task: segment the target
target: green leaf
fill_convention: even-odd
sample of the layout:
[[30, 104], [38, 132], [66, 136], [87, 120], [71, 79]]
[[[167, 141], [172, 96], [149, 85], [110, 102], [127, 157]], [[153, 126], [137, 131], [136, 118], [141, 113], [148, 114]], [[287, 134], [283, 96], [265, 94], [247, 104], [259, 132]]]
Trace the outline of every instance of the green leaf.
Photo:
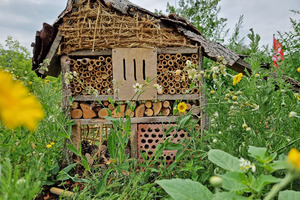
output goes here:
[[238, 172], [227, 172], [227, 173], [221, 176], [223, 178], [222, 187], [230, 191], [249, 191], [249, 187], [247, 185], [247, 177], [244, 173]]
[[82, 156], [81, 161], [82, 164], [84, 168], [88, 171], [90, 171], [90, 169], [87, 158], [84, 156]]
[[300, 192], [298, 192], [290, 190], [287, 190], [279, 192], [279, 195], [278, 200], [299, 200], [300, 198]]
[[223, 192], [221, 193], [215, 194], [215, 198], [214, 196], [213, 200], [245, 200], [249, 199], [249, 198], [241, 196], [235, 193], [231, 192]]
[[78, 156], [82, 155], [81, 154], [79, 150], [78, 152], [78, 149], [71, 144], [68, 144], [67, 146], [69, 149], [70, 150], [75, 154]]
[[168, 143], [167, 142], [165, 149], [166, 150], [178, 150], [183, 148], [183, 145], [182, 144]]
[[260, 175], [256, 180], [253, 185], [254, 186], [252, 186], [255, 191], [259, 193], [260, 192], [261, 192], [264, 187], [269, 184], [273, 183], [277, 183], [281, 181], [282, 179], [274, 177], [271, 175]]
[[241, 172], [239, 159], [221, 150], [213, 149], [208, 152], [208, 159], [215, 164], [220, 167], [226, 170], [231, 171]]
[[64, 138], [69, 139], [70, 139], [70, 136], [66, 134], [59, 132], [57, 132], [57, 136], [58, 135]]
[[155, 182], [160, 185], [174, 200], [211, 200], [213, 197], [213, 195], [210, 190], [209, 190], [204, 186], [201, 183], [186, 179], [187, 180], [181, 179], [173, 179], [169, 180], [160, 180]]
[[262, 163], [267, 164], [265, 163], [270, 163], [272, 161], [276, 158], [277, 154], [276, 152], [270, 155], [267, 154], [267, 148], [259, 147], [249, 146], [248, 153], [249, 151], [250, 156], [256, 159]]
[[110, 169], [106, 171], [103, 178], [100, 180], [96, 187], [96, 194], [103, 193], [105, 190], [107, 186], [107, 180], [109, 175], [112, 170], [113, 169]]
[[185, 117], [179, 121], [179, 129], [181, 129], [187, 125], [190, 121], [192, 118], [192, 117], [193, 116], [189, 115]]
[[278, 161], [274, 161], [272, 164], [268, 165], [270, 169], [271, 173], [272, 172], [279, 170], [285, 169], [287, 168], [287, 164], [285, 160], [282, 160]]

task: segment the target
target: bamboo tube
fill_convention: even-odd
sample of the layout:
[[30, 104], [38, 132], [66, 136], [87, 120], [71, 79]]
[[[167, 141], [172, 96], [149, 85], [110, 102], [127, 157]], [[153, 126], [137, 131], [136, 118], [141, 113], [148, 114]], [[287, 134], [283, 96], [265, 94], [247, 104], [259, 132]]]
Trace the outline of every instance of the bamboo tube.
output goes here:
[[164, 88], [168, 88], [169, 86], [169, 84], [168, 80], [166, 80], [163, 82], [163, 86]]
[[164, 66], [160, 64], [160, 65], [157, 66], [157, 70], [162, 71], [163, 67]]
[[101, 66], [101, 61], [100, 60], [96, 60], [95, 63], [96, 66], [99, 67]]
[[198, 65], [198, 60], [194, 60], [193, 59], [192, 64]]
[[165, 55], [163, 54], [159, 54], [158, 56], [158, 60], [160, 60], [161, 61], [165, 59]]
[[94, 70], [90, 72], [92, 76], [95, 76], [96, 74], [95, 67]]
[[109, 115], [107, 109], [108, 108], [103, 108], [98, 112], [98, 116], [101, 118], [104, 118]]
[[72, 59], [70, 59], [70, 65], [73, 66], [76, 64], [76, 60]]
[[193, 94], [198, 94], [199, 93], [199, 89], [198, 88], [194, 88], [192, 91]]
[[106, 72], [106, 68], [103, 66], [101, 66], [100, 69], [101, 72]]
[[169, 79], [168, 80], [170, 83], [174, 81], [174, 77], [173, 74], [169, 74]]
[[179, 88], [175, 88], [176, 92], [174, 93], [178, 94], [181, 94], [181, 89]]
[[192, 54], [192, 57], [191, 55], [192, 59], [197, 60], [198, 58], [198, 54]]
[[186, 94], [188, 90], [187, 88], [181, 88], [181, 94]]
[[190, 103], [186, 103], [187, 107], [187, 110], [190, 110], [192, 106]]
[[177, 81], [174, 85], [175, 88], [177, 89], [181, 88], [181, 84], [178, 82]]
[[174, 87], [174, 83], [173, 82], [169, 82], [169, 87], [172, 88]]
[[100, 56], [99, 59], [100, 62], [104, 61], [106, 59], [102, 56]]
[[83, 118], [86, 119], [90, 119], [97, 116], [95, 112], [94, 112], [90, 106], [90, 105], [83, 103], [81, 103], [80, 106], [82, 110], [83, 114]]
[[163, 60], [162, 63], [163, 66], [167, 66], [168, 65], [168, 61], [167, 60]]
[[174, 79], [176, 82], [180, 82], [181, 80], [181, 76], [180, 75], [176, 75], [174, 78]]
[[94, 64], [95, 66], [95, 59], [89, 59], [88, 64], [93, 66]]
[[80, 68], [79, 69], [79, 73], [80, 73], [79, 75], [80, 77], [83, 72], [84, 74], [84, 69], [82, 67]]
[[152, 116], [153, 116], [154, 112], [151, 108], [147, 108], [145, 111], [145, 115], [149, 117]]
[[108, 63], [106, 67], [108, 70], [112, 70], [112, 64]]
[[145, 104], [140, 104], [135, 110], [135, 116], [138, 117], [143, 117], [144, 116], [145, 108]]
[[107, 66], [107, 62], [105, 61], [104, 60], [101, 64], [101, 66], [106, 67]]
[[103, 73], [101, 77], [103, 78], [101, 79], [107, 79], [109, 76], [109, 74], [105, 73]]
[[78, 84], [75, 88], [75, 92], [78, 93], [80, 93], [82, 90], [81, 86], [79, 85]]
[[88, 67], [87, 69], [87, 65], [81, 65], [81, 68], [85, 71], [87, 71]]
[[91, 65], [88, 66], [88, 71], [93, 71], [94, 69], [95, 68]]
[[171, 60], [173, 61], [177, 60], [176, 55], [174, 54], [171, 55]]
[[175, 55], [178, 61], [179, 60], [182, 58], [182, 54], [180, 53], [178, 53]]
[[102, 88], [102, 84], [101, 83], [97, 83], [96, 85], [96, 89], [99, 90], [103, 89]]
[[78, 95], [77, 94], [75, 90], [71, 90], [71, 92], [72, 96]]
[[91, 77], [91, 76], [90, 72], [85, 72], [85, 76], [87, 77]]
[[163, 90], [163, 94], [168, 94], [168, 88], [164, 88]]
[[100, 77], [102, 75], [101, 71], [97, 71], [96, 74], [97, 77]]
[[165, 54], [165, 59], [168, 60], [172, 57], [171, 56], [170, 54]]
[[[76, 71], [78, 74], [79, 66], [76, 64], [74, 65], [73, 66], [73, 71]], [[76, 61], [74, 62], [76, 63]]]
[[71, 118], [74, 119], [80, 119], [83, 115], [83, 111], [80, 109], [75, 109], [70, 111], [72, 112], [69, 114], [71, 114]]
[[107, 81], [103, 81], [102, 83], [102, 87], [105, 88], [107, 88], [109, 84]]
[[187, 59], [187, 56], [182, 56], [182, 58], [181, 58], [184, 63]]
[[113, 92], [112, 88], [108, 88], [107, 91], [107, 95], [112, 95], [113, 93]]
[[187, 56], [187, 60], [192, 61], [192, 60], [191, 56]]
[[168, 71], [172, 72], [173, 71], [173, 67], [171, 66], [169, 66], [168, 69]]
[[[168, 60], [168, 64], [169, 66], [173, 66], [174, 64], [173, 60]], [[170, 71], [171, 71], [171, 70], [170, 69]]]
[[101, 83], [103, 80], [101, 77], [97, 77], [96, 82]]
[[165, 108], [169, 108], [170, 106], [170, 101], [164, 101], [162, 104], [163, 107]]
[[164, 79], [162, 75], [159, 75], [157, 78], [158, 83], [159, 82], [162, 82]]
[[81, 64], [83, 65], [87, 65], [89, 63], [89, 59], [88, 58], [85, 58], [81, 59]]
[[188, 88], [188, 83], [185, 81], [181, 83], [181, 86], [184, 88]]
[[167, 91], [169, 91], [169, 94], [175, 94], [176, 92], [177, 91], [173, 88], [171, 88]]
[[76, 63], [77, 66], [81, 66], [82, 65], [81, 60], [77, 60]]
[[156, 116], [160, 113], [162, 106], [162, 102], [154, 102], [152, 108], [154, 112], [154, 116]]
[[101, 89], [101, 95], [107, 95], [107, 89], [105, 88], [103, 89]]
[[97, 79], [97, 77], [95, 76], [91, 76], [91, 82], [95, 83]]
[[70, 88], [73, 90], [76, 86], [76, 84], [72, 82], [71, 84], [70, 82]]
[[152, 102], [150, 101], [146, 101], [145, 104], [146, 109], [147, 108], [151, 108], [152, 106]]
[[112, 58], [110, 57], [106, 57], [106, 61], [107, 63], [111, 63], [112, 62]]
[[110, 69], [108, 69], [107, 72], [109, 75], [112, 75], [112, 70]]

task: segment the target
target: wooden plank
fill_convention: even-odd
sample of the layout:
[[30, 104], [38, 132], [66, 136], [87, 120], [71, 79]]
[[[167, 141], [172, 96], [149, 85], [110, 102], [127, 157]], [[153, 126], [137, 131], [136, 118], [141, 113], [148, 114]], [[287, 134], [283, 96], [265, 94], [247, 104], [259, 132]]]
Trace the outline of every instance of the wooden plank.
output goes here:
[[69, 88], [65, 78], [65, 75], [68, 73], [70, 73], [70, 60], [68, 56], [62, 56], [61, 59], [61, 65], [60, 63], [62, 70], [62, 109], [63, 113], [68, 117], [66, 118], [70, 118], [70, 114], [69, 109], [70, 106], [69, 99], [70, 98], [72, 93], [71, 92], [70, 88]]
[[138, 158], [138, 141], [137, 130], [138, 132], [137, 128], [138, 130], [137, 124], [131, 124], [131, 157], [134, 158]]
[[115, 97], [112, 95], [96, 95], [98, 96], [92, 95], [77, 95], [79, 96], [74, 96], [73, 99], [73, 101], [106, 101], [109, 99], [107, 98], [112, 99]]
[[158, 49], [158, 53], [164, 53], [175, 54], [179, 53], [186, 54], [196, 54], [198, 53], [198, 49], [196, 46], [195, 48], [191, 47], [168, 47], [164, 48], [160, 48]]
[[58, 32], [55, 38], [45, 59], [49, 60], [50, 62], [51, 63], [47, 66], [44, 66], [48, 68], [48, 71], [42, 70], [44, 69], [39, 69], [39, 73], [50, 76], [58, 77], [60, 73], [61, 69], [60, 66], [60, 62], [59, 57], [57, 54], [58, 48], [61, 41], [62, 37], [60, 33], [61, 32]]
[[192, 94], [180, 95], [182, 94], [176, 95], [178, 94], [174, 95], [170, 95], [168, 94], [166, 95], [158, 95], [158, 100], [198, 100], [199, 98], [199, 94]]
[[113, 79], [116, 80], [114, 87], [120, 91], [114, 94], [114, 100], [137, 100], [135, 99], [143, 100], [153, 100], [157, 99], [157, 92], [154, 87], [146, 88], [142, 88], [143, 94], [135, 94], [134, 90], [133, 85], [139, 84], [144, 85], [147, 83], [147, 79], [151, 80], [150, 84], [152, 85], [156, 83], [157, 69], [155, 66], [157, 65], [157, 51], [152, 48], [117, 48], [113, 50], [112, 54], [113, 66]]
[[[168, 117], [162, 116], [158, 116], [154, 117], [145, 117], [135, 118], [137, 117], [131, 118], [131, 122], [132, 124], [139, 123], [152, 123], [169, 122], [176, 122], [177, 116], [166, 116]], [[79, 120], [81, 125], [93, 125], [102, 123], [105, 124], [111, 124], [113, 123], [109, 120], [103, 119], [73, 119], [73, 120], [76, 124]]]
[[112, 55], [112, 49], [106, 49], [104, 50], [93, 51], [91, 50], [83, 50], [72, 52], [71, 52], [67, 55], [72, 56], [95, 56]]

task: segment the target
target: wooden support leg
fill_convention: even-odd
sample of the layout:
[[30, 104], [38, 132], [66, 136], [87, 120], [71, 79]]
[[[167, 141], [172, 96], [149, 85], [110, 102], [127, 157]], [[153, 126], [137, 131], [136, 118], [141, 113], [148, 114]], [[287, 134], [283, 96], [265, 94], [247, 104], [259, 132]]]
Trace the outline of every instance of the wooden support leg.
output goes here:
[[131, 157], [134, 158], [138, 158], [138, 151], [137, 140], [138, 142], [137, 137], [137, 131], [138, 125], [136, 124], [131, 124]]
[[79, 149], [79, 148], [81, 144], [81, 125], [79, 121], [78, 122], [77, 124], [72, 126], [72, 134], [71, 138], [72, 142], [77, 149]]

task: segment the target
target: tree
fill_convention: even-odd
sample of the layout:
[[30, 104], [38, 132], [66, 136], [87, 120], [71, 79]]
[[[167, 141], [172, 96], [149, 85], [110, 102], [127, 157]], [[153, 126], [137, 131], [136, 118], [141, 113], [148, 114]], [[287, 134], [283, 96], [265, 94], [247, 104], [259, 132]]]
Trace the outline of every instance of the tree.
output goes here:
[[180, 8], [176, 8], [167, 3], [167, 13], [174, 13], [180, 16], [185, 18], [191, 22], [206, 38], [211, 40], [216, 41], [224, 42], [224, 38], [228, 33], [228, 29], [225, 29], [227, 18], [219, 18], [218, 15], [220, 11], [220, 6], [218, 6], [220, 0], [179, 0], [178, 4]]

